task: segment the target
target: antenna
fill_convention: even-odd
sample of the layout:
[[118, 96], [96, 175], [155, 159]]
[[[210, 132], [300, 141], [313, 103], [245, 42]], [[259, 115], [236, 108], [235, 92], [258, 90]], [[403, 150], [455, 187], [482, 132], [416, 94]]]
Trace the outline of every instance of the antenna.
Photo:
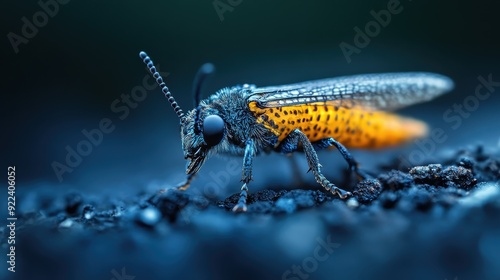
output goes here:
[[154, 65], [152, 60], [151, 59], [145, 52], [141, 51], [139, 54], [140, 57], [147, 66], [149, 70], [153, 76], [156, 80], [157, 83], [160, 87], [163, 93], [168, 100], [182, 123], [185, 121], [185, 116], [182, 110], [170, 92], [168, 88], [164, 82], [163, 79], [159, 73]]
[[215, 68], [213, 64], [209, 63], [204, 63], [199, 69], [195, 77], [193, 84], [194, 108], [195, 107], [196, 107], [200, 104], [201, 91], [203, 84], [206, 78], [215, 72]]

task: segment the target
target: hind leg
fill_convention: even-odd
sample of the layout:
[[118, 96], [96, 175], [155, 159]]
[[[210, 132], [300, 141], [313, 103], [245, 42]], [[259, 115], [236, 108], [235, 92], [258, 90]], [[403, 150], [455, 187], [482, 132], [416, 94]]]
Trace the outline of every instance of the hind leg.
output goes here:
[[299, 144], [301, 144], [307, 160], [309, 167], [309, 171], [312, 171], [316, 181], [321, 185], [328, 191], [339, 196], [339, 197], [344, 199], [353, 195], [349, 192], [337, 187], [336, 185], [332, 183], [322, 174], [321, 169], [321, 165], [319, 161], [318, 157], [313, 145], [304, 133], [298, 129], [294, 129], [283, 141], [278, 149], [281, 152], [286, 153], [290, 153], [298, 150]]
[[349, 151], [339, 142], [333, 138], [329, 137], [331, 138], [326, 138], [312, 143], [313, 147], [317, 150], [325, 149], [334, 146], [340, 153], [349, 165], [349, 169], [357, 175], [358, 179], [362, 180], [372, 178], [369, 174], [362, 170], [358, 167], [358, 163], [353, 157]]

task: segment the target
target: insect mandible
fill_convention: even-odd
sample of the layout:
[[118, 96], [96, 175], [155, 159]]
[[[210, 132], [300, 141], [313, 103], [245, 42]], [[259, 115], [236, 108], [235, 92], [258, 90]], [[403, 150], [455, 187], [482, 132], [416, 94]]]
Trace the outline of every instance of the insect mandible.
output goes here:
[[243, 184], [238, 203], [234, 206], [233, 211], [246, 211], [247, 207], [248, 184], [252, 179], [252, 158], [260, 153], [273, 151], [285, 154], [301, 151], [305, 154], [309, 167], [317, 182], [327, 190], [343, 198], [351, 197], [351, 193], [336, 186], [323, 175], [316, 151], [329, 148], [336, 148], [348, 163], [350, 169], [363, 179], [368, 176], [358, 168], [357, 163], [346, 148], [382, 148], [400, 144], [426, 135], [427, 127], [425, 123], [411, 118], [399, 116], [388, 111], [430, 100], [453, 89], [453, 80], [440, 74], [420, 72], [369, 74], [340, 77], [311, 81], [287, 85], [258, 88], [254, 85], [245, 84], [221, 89], [206, 99], [200, 101], [200, 91], [202, 80], [213, 71], [206, 65], [200, 69], [195, 80], [195, 108], [186, 113], [180, 108], [148, 55], [144, 52], [140, 52], [140, 57], [147, 66], [180, 120], [182, 146], [185, 158], [189, 161], [186, 168], [187, 181], [178, 188], [184, 190], [188, 188], [194, 176], [210, 156], [216, 154], [229, 154], [243, 156], [242, 179]]

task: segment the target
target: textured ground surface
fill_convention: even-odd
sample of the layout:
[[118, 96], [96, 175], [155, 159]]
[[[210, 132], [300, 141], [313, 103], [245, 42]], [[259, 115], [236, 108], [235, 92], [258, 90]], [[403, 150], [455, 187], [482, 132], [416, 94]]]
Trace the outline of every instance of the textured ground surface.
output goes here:
[[[269, 189], [249, 194], [248, 214], [234, 214], [230, 210], [237, 201], [238, 193], [219, 202], [185, 192], [170, 190], [160, 194], [141, 193], [127, 201], [87, 197], [76, 192], [58, 196], [41, 190], [29, 199], [24, 199], [24, 209], [40, 209], [23, 213], [18, 225], [18, 242], [17, 279], [237, 279], [429, 279], [500, 279], [498, 260], [500, 256], [500, 155], [486, 153], [480, 148], [468, 151], [461, 151], [438, 164], [415, 167], [407, 172], [388, 169], [376, 178], [358, 183], [350, 200], [343, 201], [321, 191]], [[5, 246], [6, 229], [1, 228], [2, 246]]]

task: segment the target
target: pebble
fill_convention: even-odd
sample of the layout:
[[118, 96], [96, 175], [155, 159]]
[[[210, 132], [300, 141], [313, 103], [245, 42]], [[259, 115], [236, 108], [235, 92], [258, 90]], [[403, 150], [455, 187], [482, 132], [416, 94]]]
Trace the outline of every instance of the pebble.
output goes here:
[[161, 213], [156, 207], [147, 207], [147, 208], [140, 210], [138, 213], [136, 220], [139, 224], [150, 227], [152, 227], [158, 223], [161, 219], [162, 218]]

